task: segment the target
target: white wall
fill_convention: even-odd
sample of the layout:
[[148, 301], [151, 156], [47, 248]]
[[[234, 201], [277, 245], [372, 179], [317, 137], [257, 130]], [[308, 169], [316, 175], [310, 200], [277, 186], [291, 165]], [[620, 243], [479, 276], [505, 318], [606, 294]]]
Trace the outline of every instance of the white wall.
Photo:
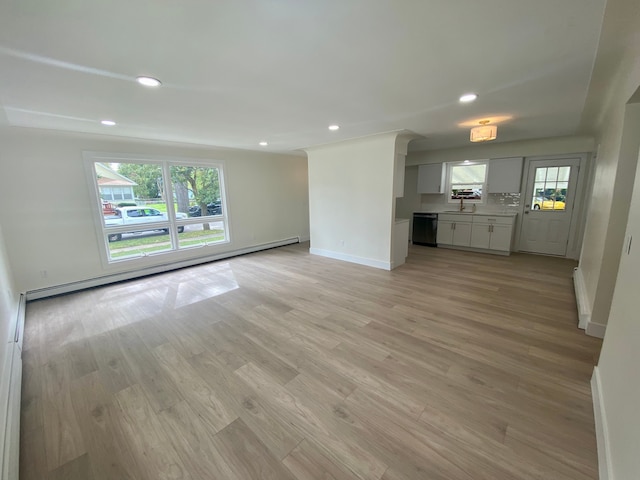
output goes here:
[[[612, 475], [608, 480], [620, 480], [640, 478], [640, 377], [638, 373], [640, 362], [640, 297], [638, 293], [638, 271], [640, 271], [640, 169], [636, 169], [635, 184], [626, 233], [626, 241], [621, 249], [621, 257], [608, 325], [598, 365], [602, 406], [602, 416], [606, 425], [607, 439], [610, 454], [609, 463]], [[629, 250], [629, 236], [634, 236]]]
[[414, 152], [410, 151], [406, 159], [406, 166], [433, 163], [479, 159], [555, 155], [592, 152], [594, 148], [594, 139], [590, 136], [571, 136], [569, 137], [558, 137], [512, 142], [498, 143], [471, 144], [466, 147], [447, 149]]
[[[308, 203], [307, 162], [305, 156], [289, 156], [164, 142], [140, 141], [111, 137], [16, 128], [0, 128], [0, 164], [2, 173], [0, 177], [0, 218], [17, 290], [27, 291], [85, 280], [144, 267], [201, 257], [298, 236], [308, 238]], [[100, 259], [98, 241], [93, 222], [91, 208], [95, 200], [89, 193], [82, 155], [82, 151], [94, 151], [211, 159], [224, 161], [230, 227], [232, 243], [136, 260], [103, 267]], [[40, 273], [47, 270], [46, 279]]]
[[393, 188], [396, 134], [384, 134], [361, 139], [308, 149], [309, 177], [309, 201], [311, 252], [380, 268], [389, 268], [391, 260], [391, 241], [394, 213]]
[[585, 110], [585, 117], [589, 122], [586, 127], [596, 131], [596, 143], [599, 147], [595, 164], [594, 178], [579, 268], [584, 279], [586, 297], [591, 309], [591, 321], [600, 325], [606, 325], [623, 241], [631, 194], [631, 186], [635, 173], [639, 141], [640, 113], [636, 107], [626, 105], [640, 84], [640, 5], [636, 0], [610, 0], [606, 7], [600, 43], [588, 100]]

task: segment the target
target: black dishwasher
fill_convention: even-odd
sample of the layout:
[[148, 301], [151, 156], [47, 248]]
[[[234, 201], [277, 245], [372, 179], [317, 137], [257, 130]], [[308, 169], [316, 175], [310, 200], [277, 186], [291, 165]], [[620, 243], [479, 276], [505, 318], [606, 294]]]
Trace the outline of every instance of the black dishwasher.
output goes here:
[[437, 222], [438, 217], [437, 213], [414, 213], [413, 218], [412, 244], [423, 245], [433, 247], [437, 247]]

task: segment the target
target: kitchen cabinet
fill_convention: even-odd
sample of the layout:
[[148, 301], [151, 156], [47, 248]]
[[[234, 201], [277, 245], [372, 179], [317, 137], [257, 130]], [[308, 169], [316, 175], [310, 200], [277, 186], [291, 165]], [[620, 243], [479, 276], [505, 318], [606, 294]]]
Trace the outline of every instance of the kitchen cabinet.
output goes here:
[[451, 213], [449, 214], [440, 214], [438, 222], [438, 245], [447, 246], [466, 247], [504, 254], [510, 254], [515, 217], [511, 215], [488, 215], [480, 214], [476, 215]]
[[523, 163], [523, 157], [512, 157], [514, 158], [490, 159], [489, 166], [487, 178], [487, 193], [516, 193], [521, 191], [521, 182]]
[[431, 193], [432, 194], [440, 194], [444, 193], [445, 183], [446, 167], [444, 163], [419, 165], [418, 170], [418, 180], [417, 187], [418, 193], [423, 194]]
[[508, 217], [474, 216], [470, 243], [469, 247], [488, 249], [493, 250], [510, 251], [512, 232], [512, 218]]
[[472, 226], [472, 216], [467, 214], [459, 215], [448, 215], [440, 214], [438, 218], [437, 243], [442, 244], [458, 246], [469, 246], [470, 242]]

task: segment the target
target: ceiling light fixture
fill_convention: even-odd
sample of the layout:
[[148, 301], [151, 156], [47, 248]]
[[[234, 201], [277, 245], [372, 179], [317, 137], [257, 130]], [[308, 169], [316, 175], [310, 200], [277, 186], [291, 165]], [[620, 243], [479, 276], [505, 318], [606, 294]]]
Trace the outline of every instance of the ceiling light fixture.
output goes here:
[[260, 144], [258, 145], [263, 146], [268, 146], [268, 142], [264, 141], [262, 141], [258, 143]]
[[152, 77], [140, 76], [135, 80], [142, 85], [149, 87], [156, 87], [161, 85], [161, 82], [157, 79]]
[[334, 131], [338, 130], [340, 127], [337, 125], [331, 125], [327, 128], [329, 128], [329, 130]]
[[116, 124], [117, 123], [111, 120], [102, 120], [101, 123], [102, 125], [109, 126], [115, 126]]
[[493, 140], [497, 138], [497, 126], [493, 125], [487, 125], [491, 120], [480, 120], [480, 126], [474, 127], [470, 130], [470, 142], [484, 142]]
[[467, 93], [469, 94], [465, 94], [460, 97], [459, 100], [462, 103], [469, 103], [475, 101], [478, 97], [478, 95], [474, 93]]

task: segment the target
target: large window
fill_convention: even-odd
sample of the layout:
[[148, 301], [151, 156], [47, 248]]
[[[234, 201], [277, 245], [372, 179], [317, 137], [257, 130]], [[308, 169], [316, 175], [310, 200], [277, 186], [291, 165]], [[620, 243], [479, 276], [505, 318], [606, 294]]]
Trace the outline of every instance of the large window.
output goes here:
[[179, 250], [213, 245], [228, 242], [228, 234], [222, 165], [217, 163], [200, 163], [161, 159], [139, 159], [132, 156], [123, 157], [92, 153], [86, 155], [93, 190], [96, 196], [97, 227], [104, 244], [106, 261], [110, 263], [173, 252]]
[[484, 203], [486, 199], [486, 191], [487, 161], [467, 161], [449, 164], [447, 180], [448, 190], [448, 203], [457, 203], [461, 201], [472, 203]]

